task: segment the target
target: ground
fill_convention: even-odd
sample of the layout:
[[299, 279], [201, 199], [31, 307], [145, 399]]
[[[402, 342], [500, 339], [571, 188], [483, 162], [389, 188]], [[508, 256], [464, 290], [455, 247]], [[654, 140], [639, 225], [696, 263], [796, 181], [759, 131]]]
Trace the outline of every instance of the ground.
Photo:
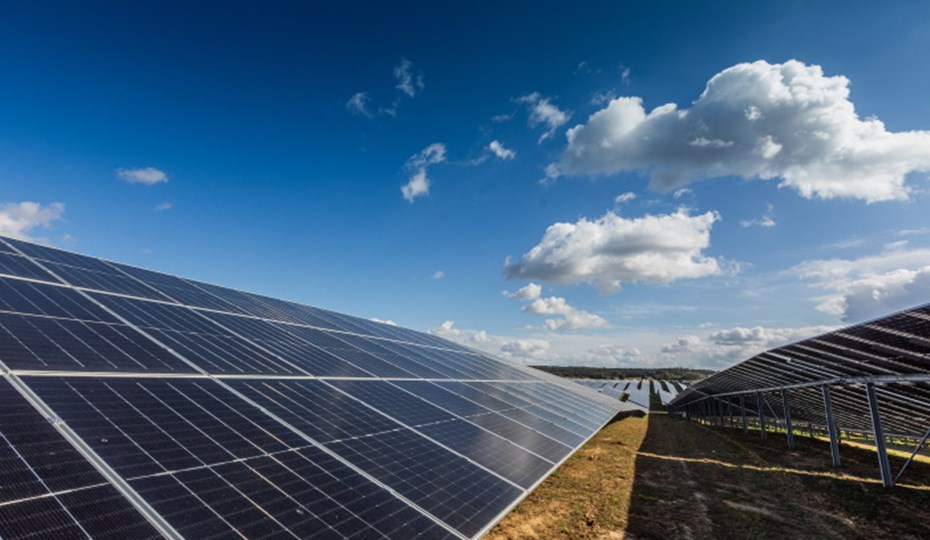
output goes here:
[[[886, 489], [879, 484], [876, 454], [864, 448], [842, 445], [843, 466], [835, 471], [831, 466], [827, 442], [796, 436], [796, 450], [787, 451], [784, 434], [770, 434], [763, 442], [757, 432], [744, 433], [737, 429], [710, 427], [674, 419], [663, 413], [654, 413], [646, 417], [625, 417], [608, 425], [555, 472], [489, 533], [487, 539], [638, 539], [894, 538], [898, 540], [930, 538], [930, 462], [912, 462], [896, 488]], [[890, 463], [897, 474], [905, 457], [893, 456]]]

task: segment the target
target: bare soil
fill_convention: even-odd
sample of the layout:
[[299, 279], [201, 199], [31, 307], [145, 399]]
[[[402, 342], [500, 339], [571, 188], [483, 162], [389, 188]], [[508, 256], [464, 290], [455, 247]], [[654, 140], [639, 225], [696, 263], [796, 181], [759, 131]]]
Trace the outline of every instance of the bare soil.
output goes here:
[[[895, 489], [881, 487], [875, 453], [864, 447], [842, 446], [843, 467], [832, 469], [828, 443], [796, 435], [796, 449], [788, 451], [784, 434], [771, 434], [763, 441], [757, 432], [744, 433], [737, 429], [710, 427], [673, 419], [656, 411], [646, 418], [626, 417], [608, 425], [553, 474], [486, 536], [490, 539], [708, 539], [766, 539], [770, 538], [863, 539], [893, 538], [899, 540], [930, 538], [930, 463], [913, 461]], [[895, 455], [890, 460], [896, 474], [905, 459]]]

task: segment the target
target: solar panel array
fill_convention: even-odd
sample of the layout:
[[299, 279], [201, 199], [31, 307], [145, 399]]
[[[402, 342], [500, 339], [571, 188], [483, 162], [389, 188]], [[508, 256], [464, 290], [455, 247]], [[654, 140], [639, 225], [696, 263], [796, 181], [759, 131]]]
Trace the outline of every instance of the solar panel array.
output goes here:
[[760, 413], [771, 420], [784, 419], [782, 389], [787, 393], [790, 416], [796, 421], [827, 425], [827, 420], [823, 388], [828, 388], [831, 395], [831, 410], [840, 429], [871, 432], [873, 428], [865, 385], [874, 385], [880, 417], [886, 434], [919, 437], [930, 427], [930, 305], [924, 305], [766, 351], [715, 374], [686, 389], [671, 404], [674, 408], [704, 414], [705, 402], [712, 402], [711, 415], [719, 415], [721, 410], [734, 410], [738, 416], [743, 408], [752, 417]]
[[316, 308], [118, 264], [13, 239], [0, 239], [0, 500], [0, 538], [471, 538], [480, 536], [625, 405], [540, 372], [506, 363], [431, 335]]
[[650, 408], [650, 392], [657, 393], [662, 404], [665, 405], [672, 401], [679, 393], [680, 383], [668, 381], [637, 379], [612, 380], [594, 379], [570, 379], [576, 383], [594, 390], [612, 399], [621, 400], [644, 412], [648, 412]]

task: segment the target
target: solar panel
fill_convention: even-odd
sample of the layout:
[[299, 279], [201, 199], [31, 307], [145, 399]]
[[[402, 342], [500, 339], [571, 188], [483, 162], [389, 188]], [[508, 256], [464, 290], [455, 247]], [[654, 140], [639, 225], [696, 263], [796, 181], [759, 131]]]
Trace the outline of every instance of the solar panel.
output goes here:
[[308, 306], [141, 269], [16, 240], [0, 240], [0, 538], [55, 537], [128, 538], [470, 538], [479, 537], [589, 437], [627, 405], [523, 367], [510, 364], [431, 335]]

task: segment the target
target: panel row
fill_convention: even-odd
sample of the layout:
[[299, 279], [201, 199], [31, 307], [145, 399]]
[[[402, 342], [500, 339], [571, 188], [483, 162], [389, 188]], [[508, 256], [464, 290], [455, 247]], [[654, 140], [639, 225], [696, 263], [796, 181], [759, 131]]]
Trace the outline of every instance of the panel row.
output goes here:
[[[373, 530], [389, 536], [413, 537], [414, 528], [403, 529], [408, 521], [434, 534], [449, 532], [421, 520], [422, 514], [392, 499], [390, 492], [365, 479], [366, 474], [465, 535], [473, 537], [529, 488], [542, 479], [593, 431], [577, 434], [557, 425], [565, 420], [544, 418], [463, 383], [231, 379], [221, 383], [208, 379], [159, 379], [64, 377], [23, 377], [24, 381], [111, 467], [186, 537], [222, 537], [233, 531], [249, 531], [249, 537], [290, 531], [307, 538], [311, 529], [342, 537]], [[269, 478], [269, 474], [304, 487], [291, 493]], [[363, 508], [396, 508], [397, 515], [366, 513]], [[314, 478], [337, 482], [349, 483], [316, 485]]]
[[[85, 256], [49, 247], [7, 238], [0, 238], [0, 273], [58, 283], [62, 282], [87, 289], [162, 301], [169, 301], [190, 306], [237, 314], [244, 314], [282, 322], [313, 326], [320, 328], [463, 351], [461, 346], [431, 335], [395, 326], [295, 303], [177, 277]], [[57, 277], [24, 258], [21, 253], [36, 260]]]

